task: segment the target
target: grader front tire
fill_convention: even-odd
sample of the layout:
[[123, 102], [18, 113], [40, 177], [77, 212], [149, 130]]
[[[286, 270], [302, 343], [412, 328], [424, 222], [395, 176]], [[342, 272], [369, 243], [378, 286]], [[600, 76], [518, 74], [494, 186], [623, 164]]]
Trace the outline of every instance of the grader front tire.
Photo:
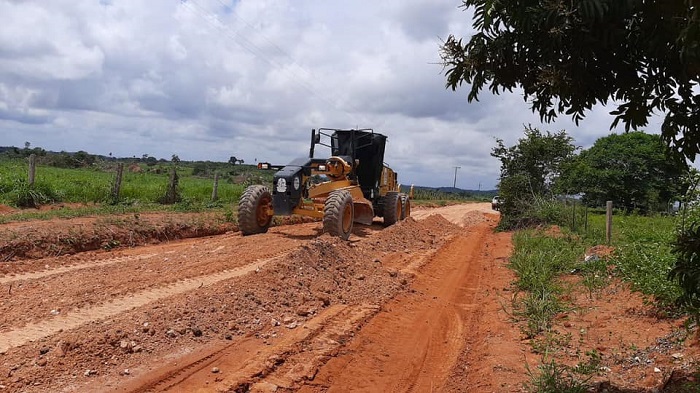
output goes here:
[[244, 236], [249, 235], [263, 233], [267, 232], [272, 220], [272, 197], [268, 188], [260, 185], [251, 185], [245, 190], [240, 199], [238, 209], [238, 216], [239, 228]]
[[324, 231], [334, 236], [338, 236], [345, 240], [348, 240], [353, 229], [354, 215], [354, 209], [352, 197], [348, 191], [343, 190], [339, 190], [331, 193], [326, 200], [324, 206], [323, 225]]

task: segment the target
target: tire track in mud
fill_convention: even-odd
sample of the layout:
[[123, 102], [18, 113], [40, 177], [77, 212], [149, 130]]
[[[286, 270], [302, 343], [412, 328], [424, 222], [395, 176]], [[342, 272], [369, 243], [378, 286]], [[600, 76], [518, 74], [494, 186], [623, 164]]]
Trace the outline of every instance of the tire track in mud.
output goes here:
[[[261, 373], [254, 374], [255, 378], [247, 378], [254, 381], [251, 385], [251, 391], [265, 391], [265, 387], [273, 386], [288, 389], [298, 388], [299, 384], [313, 379], [320, 367], [324, 364], [328, 357], [332, 355], [370, 318], [380, 311], [380, 305], [340, 306], [343, 308], [326, 321], [319, 323], [312, 320], [305, 329], [312, 331], [300, 340], [292, 338], [282, 349], [286, 356], [274, 358], [274, 364], [280, 364], [271, 370], [265, 370]], [[224, 380], [230, 390], [234, 390], [242, 384], [249, 383], [236, 381], [232, 384]]]
[[469, 333], [466, 327], [473, 309], [474, 294], [479, 290], [483, 269], [481, 254], [485, 238], [491, 235], [491, 228], [487, 223], [471, 227], [469, 233], [456, 236], [435, 253], [418, 269], [413, 287], [417, 292], [399, 296], [384, 306], [385, 311], [373, 318], [344, 349], [344, 354], [330, 359], [319, 371], [313, 380], [300, 388], [299, 392], [346, 392], [359, 391], [411, 392], [441, 391], [459, 355]]
[[112, 264], [133, 261], [143, 260], [151, 258], [158, 254], [147, 254], [145, 255], [123, 256], [87, 263], [59, 267], [47, 270], [35, 272], [14, 274], [2, 277], [0, 277], [0, 284], [12, 283], [17, 281], [38, 279], [54, 275], [66, 273], [77, 270], [92, 268], [104, 267]]
[[[469, 295], [478, 289], [481, 274], [479, 265], [470, 263], [476, 258], [490, 229], [486, 224], [469, 233], [452, 237], [443, 247], [412, 254], [395, 254], [395, 259], [384, 261], [404, 272], [423, 276], [419, 289], [427, 299], [414, 299], [400, 308], [391, 301], [387, 310], [377, 305], [333, 305], [318, 316], [293, 330], [285, 330], [282, 337], [265, 339], [250, 337], [235, 341], [227, 346], [193, 356], [183, 364], [182, 360], [158, 371], [159, 375], [149, 374], [120, 392], [223, 391], [236, 392], [264, 392], [277, 390], [318, 392], [335, 391], [384, 391], [407, 392], [437, 391], [442, 386], [459, 354], [466, 334], [466, 315], [473, 310]], [[319, 375], [331, 361], [330, 376]], [[359, 338], [363, 345], [357, 353], [354, 344]], [[404, 295], [400, 302], [404, 302], [412, 295]], [[379, 331], [372, 327], [378, 319]], [[377, 376], [377, 369], [388, 373]], [[216, 376], [211, 373], [214, 366], [217, 370]], [[356, 370], [357, 364], [367, 369]], [[424, 266], [429, 272], [421, 273]], [[365, 328], [371, 332], [365, 335]]]
[[67, 314], [58, 316], [52, 319], [26, 325], [22, 327], [0, 334], [0, 355], [15, 347], [50, 336], [64, 330], [74, 329], [89, 322], [106, 319], [126, 311], [143, 306], [149, 303], [223, 281], [242, 276], [257, 270], [272, 261], [285, 256], [290, 252], [284, 252], [271, 258], [259, 260], [241, 267], [226, 270], [212, 274], [186, 279], [157, 288], [134, 293], [115, 299], [104, 304], [78, 309]]
[[261, 239], [233, 235], [213, 238], [181, 241], [169, 244], [159, 244], [148, 248], [127, 250], [121, 255], [106, 259], [104, 254], [59, 258], [49, 258], [25, 264], [19, 261], [14, 269], [23, 271], [12, 272], [0, 277], [0, 333], [8, 332], [29, 324], [36, 324], [49, 319], [56, 319], [52, 315], [58, 312], [67, 315], [74, 310], [95, 306], [139, 292], [172, 284], [188, 278], [192, 279], [247, 265], [259, 260], [271, 258], [296, 249], [301, 242], [277, 235], [267, 236]]
[[[206, 391], [269, 391], [270, 387], [289, 389], [296, 389], [305, 381], [311, 380], [328, 357], [334, 355], [355, 332], [381, 309], [378, 305], [363, 304], [351, 306], [345, 305], [334, 305], [325, 310], [318, 316], [308, 321], [301, 326], [267, 343], [259, 339], [248, 337], [206, 354], [201, 354], [185, 364], [176, 364], [157, 375], [149, 375], [150, 381], [136, 381], [119, 392], [137, 393], [174, 391], [179, 392], [197, 391], [203, 386], [208, 386]], [[211, 376], [210, 366], [215, 366], [220, 370], [214, 384], [209, 383]]]

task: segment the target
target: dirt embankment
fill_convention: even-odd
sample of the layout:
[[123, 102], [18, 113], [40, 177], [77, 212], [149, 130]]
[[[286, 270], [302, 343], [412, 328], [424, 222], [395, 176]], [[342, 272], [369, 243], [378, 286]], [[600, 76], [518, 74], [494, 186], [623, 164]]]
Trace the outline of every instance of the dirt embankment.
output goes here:
[[[98, 250], [109, 250], [134, 247], [171, 241], [180, 239], [195, 238], [222, 234], [239, 231], [237, 225], [226, 218], [223, 213], [135, 213], [93, 217], [85, 217], [70, 219], [41, 220], [12, 222], [0, 225], [0, 262], [42, 258]], [[288, 225], [316, 221], [306, 217], [275, 217], [273, 225]]]
[[[173, 240], [155, 244], [147, 236], [132, 247], [103, 247], [99, 250], [29, 260], [16, 253], [12, 262], [0, 263], [0, 390], [29, 392], [144, 391], [421, 392], [425, 391], [518, 392], [529, 379], [526, 365], [535, 370], [542, 358], [533, 342], [524, 340], [511, 310], [513, 273], [506, 267], [512, 248], [509, 234], [493, 232], [499, 216], [485, 203], [414, 210], [411, 218], [385, 229], [380, 224], [357, 226], [348, 243], [322, 234], [319, 222], [273, 227], [267, 234], [244, 237], [233, 231], [195, 239]], [[569, 340], [557, 356], [561, 362], [575, 363], [594, 347], [602, 357], [596, 380], [626, 389], [653, 389], [665, 384], [672, 372], [692, 364], [698, 348], [676, 341], [661, 349], [656, 343], [678, 332], [679, 321], [654, 319], [644, 312], [650, 308], [620, 285], [598, 297], [573, 299], [578, 306], [557, 321], [557, 327]], [[83, 222], [60, 220], [53, 223], [7, 225], [4, 229], [22, 237], [20, 225], [29, 225], [26, 238], [51, 239]], [[170, 219], [165, 215], [148, 225], [157, 226]]]

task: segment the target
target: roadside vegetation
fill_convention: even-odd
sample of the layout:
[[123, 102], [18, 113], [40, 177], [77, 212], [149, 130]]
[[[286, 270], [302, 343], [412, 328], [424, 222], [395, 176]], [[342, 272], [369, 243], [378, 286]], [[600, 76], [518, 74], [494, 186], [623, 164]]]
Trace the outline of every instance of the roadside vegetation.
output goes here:
[[[271, 181], [272, 175], [271, 171], [262, 171], [251, 165], [243, 165], [239, 159], [228, 163], [212, 162], [182, 162], [176, 155], [169, 161], [156, 159], [147, 155], [140, 158], [117, 158], [97, 156], [85, 152], [69, 153], [64, 152], [56, 153], [26, 146], [24, 149], [8, 148], [0, 156], [0, 204], [21, 210], [0, 216], [0, 222], [35, 219], [66, 218], [88, 215], [103, 215], [155, 211], [190, 212], [215, 211], [223, 212], [229, 218], [233, 217], [232, 207], [248, 184]], [[173, 170], [177, 172], [176, 193], [177, 199], [172, 203], [162, 203], [168, 191]], [[34, 184], [30, 186], [28, 175], [28, 156], [35, 154], [37, 164]], [[120, 190], [116, 199], [113, 192], [118, 165], [124, 166]], [[218, 179], [216, 198], [212, 197], [215, 175]], [[33, 209], [47, 206], [52, 209]]]
[[[518, 277], [516, 282], [517, 294], [512, 304], [513, 315], [520, 325], [523, 336], [531, 340], [533, 351], [542, 355], [541, 364], [530, 370], [529, 390], [535, 392], [583, 392], [593, 387], [588, 383], [598, 371], [601, 356], [594, 351], [585, 354], [575, 366], [559, 365], [552, 355], [567, 344], [567, 338], [559, 335], [553, 325], [558, 314], [569, 312], [576, 306], [567, 301], [571, 291], [585, 291], [588, 297], [599, 296], [601, 290], [614, 279], [628, 283], [631, 289], [641, 292], [654, 307], [658, 317], [694, 316], [695, 310], [677, 301], [683, 292], [677, 281], [669, 279], [669, 272], [673, 269], [676, 259], [670, 246], [674, 238], [677, 218], [663, 215], [647, 216], [629, 215], [619, 212], [613, 218], [614, 233], [610, 255], [598, 255], [592, 250], [594, 246], [605, 244], [605, 214], [591, 212], [588, 216], [588, 226], [580, 225], [576, 231], [567, 226], [553, 226], [543, 225], [537, 228], [519, 230], [514, 233], [514, 253], [509, 264]], [[562, 215], [571, 214], [571, 206], [558, 202]], [[574, 286], [564, 277], [578, 277]], [[548, 205], [547, 210], [557, 209]]]
[[[553, 354], [568, 342], [552, 328], [558, 314], [570, 311], [575, 305], [569, 303], [570, 292], [583, 290], [592, 298], [613, 279], [625, 281], [632, 290], [642, 293], [659, 317], [687, 317], [693, 330], [700, 314], [700, 270], [698, 266], [700, 223], [696, 192], [697, 176], [683, 162], [655, 170], [646, 163], [663, 160], [665, 149], [659, 137], [636, 133], [603, 137], [593, 147], [578, 154], [573, 140], [565, 132], [547, 133], [528, 127], [516, 146], [506, 147], [500, 139], [491, 154], [502, 162], [499, 196], [504, 200], [500, 230], [516, 230], [513, 236], [515, 249], [509, 265], [517, 275], [517, 294], [512, 303], [512, 311], [524, 336], [531, 340], [533, 351], [542, 355], [541, 363], [530, 371], [529, 389], [534, 392], [571, 392], [586, 391], [592, 387], [589, 382], [596, 371], [601, 357], [594, 351], [581, 356], [579, 364], [574, 366], [557, 363]], [[605, 226], [605, 213], [600, 204], [606, 200], [614, 200], [611, 244], [607, 245]], [[681, 201], [683, 208], [677, 216], [668, 213], [673, 200]], [[597, 255], [594, 246], [606, 245], [608, 255]], [[578, 276], [575, 287], [564, 277]], [[603, 179], [610, 181], [609, 187], [603, 185]]]

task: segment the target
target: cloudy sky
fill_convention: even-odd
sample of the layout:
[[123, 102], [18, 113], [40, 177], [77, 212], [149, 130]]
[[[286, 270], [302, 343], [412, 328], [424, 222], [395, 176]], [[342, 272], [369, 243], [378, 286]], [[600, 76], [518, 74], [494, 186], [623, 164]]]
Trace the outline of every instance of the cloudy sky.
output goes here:
[[489, 155], [495, 137], [504, 139], [508, 146], [516, 143], [526, 123], [550, 131], [566, 129], [582, 147], [589, 147], [595, 139], [608, 134], [611, 119], [606, 108], [596, 108], [577, 128], [567, 118], [542, 126], [519, 94], [483, 95], [479, 103], [466, 103], [467, 87], [455, 92], [445, 89], [444, 71], [439, 64], [439, 44], [451, 33], [468, 38], [471, 30], [470, 13], [459, 8], [460, 0], [274, 0], [50, 0], [0, 0], [0, 146], [22, 146], [29, 141], [33, 147], [127, 157], [147, 155], [169, 159], [174, 153], [184, 160], [227, 161], [231, 155], [252, 164], [257, 160], [282, 164], [307, 154], [311, 128], [371, 128], [389, 137], [385, 161], [399, 172], [402, 183], [437, 187], [452, 185], [457, 165], [457, 187], [472, 189], [494, 189], [497, 183], [500, 163]]

